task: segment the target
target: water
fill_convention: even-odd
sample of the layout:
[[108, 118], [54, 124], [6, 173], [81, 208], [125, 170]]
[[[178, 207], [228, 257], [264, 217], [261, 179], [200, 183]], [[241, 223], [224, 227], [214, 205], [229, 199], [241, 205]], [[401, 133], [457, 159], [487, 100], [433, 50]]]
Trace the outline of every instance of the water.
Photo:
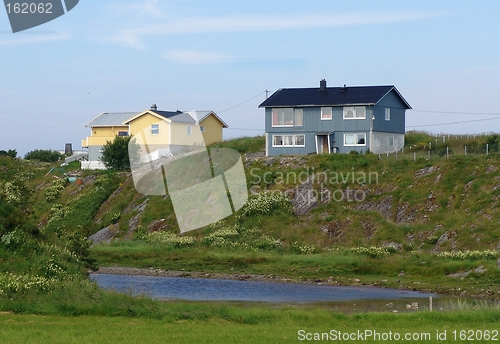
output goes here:
[[373, 287], [349, 287], [325, 285], [300, 284], [271, 282], [228, 280], [201, 278], [162, 277], [152, 276], [122, 275], [106, 274], [91, 274], [90, 278], [95, 281], [101, 288], [110, 289], [135, 295], [147, 295], [157, 299], [201, 300], [206, 301], [249, 301], [272, 302], [305, 303], [321, 302], [350, 301], [383, 300], [384, 304], [398, 300], [407, 303], [418, 301], [427, 302], [429, 296], [438, 297], [434, 294], [412, 291], [379, 288]]

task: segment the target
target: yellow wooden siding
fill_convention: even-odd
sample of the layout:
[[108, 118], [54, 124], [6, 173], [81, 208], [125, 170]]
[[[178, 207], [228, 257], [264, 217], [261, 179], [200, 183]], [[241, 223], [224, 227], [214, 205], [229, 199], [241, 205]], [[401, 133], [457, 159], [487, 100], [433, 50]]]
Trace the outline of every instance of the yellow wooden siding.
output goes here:
[[[199, 126], [192, 124], [184, 123], [176, 123], [172, 123], [172, 145], [194, 146], [193, 145], [199, 146], [203, 145], [203, 136], [200, 131]], [[191, 135], [188, 135], [188, 126], [192, 127], [191, 128]]]
[[114, 127], [91, 127], [92, 136], [87, 137], [86, 139], [82, 140], [82, 147], [95, 146], [101, 146], [107, 143], [107, 141], [113, 141], [116, 136], [117, 136], [119, 132], [129, 132], [128, 126], [118, 126]]
[[[130, 133], [134, 136], [141, 135], [144, 142], [148, 144], [155, 145], [168, 145], [170, 141], [169, 139], [170, 135], [169, 124], [168, 122], [148, 113], [147, 113], [130, 122]], [[151, 134], [151, 124], [159, 124], [159, 134]]]
[[210, 115], [206, 118], [200, 122], [200, 126], [204, 126], [204, 131], [203, 135], [205, 143], [207, 146], [213, 143], [222, 141], [222, 137], [223, 125], [214, 115]]

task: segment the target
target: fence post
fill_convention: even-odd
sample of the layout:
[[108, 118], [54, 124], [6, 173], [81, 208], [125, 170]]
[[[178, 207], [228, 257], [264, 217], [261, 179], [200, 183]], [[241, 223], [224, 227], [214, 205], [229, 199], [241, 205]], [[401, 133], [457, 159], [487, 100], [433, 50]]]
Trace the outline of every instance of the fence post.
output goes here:
[[467, 155], [467, 147], [465, 144], [464, 149], [464, 155]]
[[449, 147], [446, 147], [446, 157], [448, 160], [449, 156]]
[[488, 155], [489, 149], [489, 144], [486, 144], [486, 155]]

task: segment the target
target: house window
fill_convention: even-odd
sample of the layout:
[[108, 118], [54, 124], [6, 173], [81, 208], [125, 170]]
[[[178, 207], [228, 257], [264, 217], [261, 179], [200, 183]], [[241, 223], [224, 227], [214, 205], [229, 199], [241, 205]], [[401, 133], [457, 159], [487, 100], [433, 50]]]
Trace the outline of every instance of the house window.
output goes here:
[[294, 118], [295, 116], [294, 125], [297, 126], [303, 126], [303, 109], [295, 109], [294, 112]]
[[321, 120], [331, 120], [332, 118], [332, 108], [330, 107], [322, 107], [321, 110]]
[[155, 135], [159, 134], [159, 124], [152, 124], [151, 127], [151, 134], [153, 135]]
[[305, 135], [301, 134], [302, 135], [273, 135], [273, 147], [304, 147], [305, 145]]
[[394, 135], [390, 135], [388, 138], [388, 142], [389, 146], [394, 146]]
[[344, 107], [343, 110], [343, 119], [365, 119], [366, 117], [366, 110], [364, 106], [358, 106], [354, 107]]
[[344, 146], [366, 146], [366, 134], [364, 133], [355, 133], [351, 134], [344, 134]]
[[285, 108], [272, 108], [272, 127], [284, 127], [303, 126], [303, 109]]
[[124, 137], [128, 136], [128, 132], [126, 131], [119, 131], [118, 134], [118, 136]]
[[390, 110], [392, 109], [388, 108], [385, 108], [385, 119], [386, 121], [390, 121], [391, 116], [391, 112]]
[[190, 136], [192, 135], [192, 127], [191, 126], [187, 126], [187, 135]]
[[295, 146], [304, 147], [305, 145], [305, 135], [295, 135]]
[[202, 133], [206, 131], [205, 130], [204, 126], [200, 126], [200, 130]]

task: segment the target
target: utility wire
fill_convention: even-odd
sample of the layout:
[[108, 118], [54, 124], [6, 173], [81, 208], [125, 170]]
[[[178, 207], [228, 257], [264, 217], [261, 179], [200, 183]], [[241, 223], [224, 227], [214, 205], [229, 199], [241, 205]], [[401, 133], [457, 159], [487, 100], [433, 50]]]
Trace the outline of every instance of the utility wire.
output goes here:
[[432, 126], [451, 125], [464, 123], [477, 122], [487, 121], [494, 120], [499, 120], [500, 118], [500, 117], [496, 117], [494, 118], [480, 119], [474, 120], [458, 121], [454, 122], [442, 123], [430, 124], [422, 125], [406, 126], [406, 128], [428, 127]]
[[240, 106], [251, 101], [265, 93], [266, 93], [267, 90], [260, 92], [259, 94], [237, 105], [231, 107], [222, 111], [215, 112], [218, 114], [225, 112]]

